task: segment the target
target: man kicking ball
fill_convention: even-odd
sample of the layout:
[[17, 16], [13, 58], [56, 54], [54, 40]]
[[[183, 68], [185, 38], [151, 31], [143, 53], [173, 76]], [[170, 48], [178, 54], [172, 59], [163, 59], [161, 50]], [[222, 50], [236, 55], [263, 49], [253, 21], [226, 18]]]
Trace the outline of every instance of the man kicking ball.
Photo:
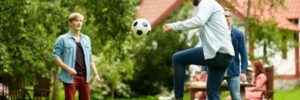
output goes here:
[[214, 0], [191, 0], [194, 6], [197, 6], [198, 11], [195, 17], [193, 17], [184, 21], [177, 22], [163, 25], [163, 31], [165, 32], [171, 30], [185, 30], [198, 28], [200, 36], [202, 42], [202, 46], [181, 51], [175, 53], [172, 58], [174, 71], [174, 82], [175, 96], [176, 100], [182, 100], [183, 98], [184, 87], [185, 73], [185, 66], [191, 64], [208, 66], [207, 88], [206, 90], [207, 96], [209, 100], [220, 100], [219, 92], [222, 80], [223, 80], [225, 71], [231, 62], [234, 55], [234, 51], [232, 45], [230, 32], [224, 14], [224, 10], [220, 4]]

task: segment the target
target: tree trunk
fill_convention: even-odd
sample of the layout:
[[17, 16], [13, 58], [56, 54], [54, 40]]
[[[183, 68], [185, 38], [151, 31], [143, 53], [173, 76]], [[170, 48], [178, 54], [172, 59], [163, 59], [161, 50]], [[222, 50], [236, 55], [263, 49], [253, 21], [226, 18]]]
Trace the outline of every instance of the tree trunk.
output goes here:
[[249, 23], [250, 19], [249, 15], [250, 17], [250, 12], [251, 4], [252, 0], [248, 0], [247, 7], [246, 24], [245, 35], [245, 39], [250, 41], [248, 41], [249, 44], [248, 53], [253, 56], [254, 56], [254, 44], [251, 40], [250, 42], [251, 36], [250, 25], [250, 21]]
[[267, 40], [263, 41], [263, 56], [266, 60], [267, 58]]
[[52, 100], [58, 100], [58, 89], [59, 77], [61, 69], [59, 66], [56, 66], [54, 73], [55, 77], [54, 78], [54, 83], [52, 96]]
[[112, 87], [111, 96], [111, 100], [114, 100], [114, 94], [115, 88], [113, 87], [115, 87], [113, 83], [112, 85], [111, 89]]

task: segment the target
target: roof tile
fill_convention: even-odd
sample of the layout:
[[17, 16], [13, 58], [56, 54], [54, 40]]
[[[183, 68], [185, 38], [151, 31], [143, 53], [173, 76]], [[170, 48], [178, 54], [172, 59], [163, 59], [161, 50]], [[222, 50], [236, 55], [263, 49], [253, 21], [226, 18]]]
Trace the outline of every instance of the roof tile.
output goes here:
[[[287, 18], [283, 15], [277, 10], [270, 8], [270, 6], [267, 1], [262, 1], [264, 5], [265, 6], [259, 6], [259, 0], [252, 0], [250, 11], [250, 15], [249, 16], [258, 18], [260, 21], [264, 21], [272, 19], [276, 19], [275, 20], [280, 28], [288, 29], [293, 31], [300, 32], [300, 29], [294, 24], [288, 21]], [[235, 11], [234, 13], [236, 13], [239, 17], [244, 18], [248, 15], [247, 14], [248, 0], [225, 0], [226, 3], [232, 5]]]
[[178, 7], [182, 4], [182, 0], [142, 0], [142, 1], [137, 13], [137, 17], [142, 18], [144, 18], [148, 20], [151, 24], [153, 28], [155, 27], [162, 21], [167, 17], [174, 11], [175, 11], [177, 7]]
[[300, 17], [300, 8], [299, 10], [300, 4], [300, 0], [285, 0], [285, 2], [284, 6], [281, 11], [288, 19], [299, 19]]

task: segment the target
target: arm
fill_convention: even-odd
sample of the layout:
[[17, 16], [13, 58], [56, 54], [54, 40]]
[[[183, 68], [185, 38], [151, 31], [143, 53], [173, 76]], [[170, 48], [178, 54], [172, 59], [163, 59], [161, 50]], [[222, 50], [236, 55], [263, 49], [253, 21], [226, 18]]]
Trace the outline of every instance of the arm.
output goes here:
[[208, 20], [211, 16], [213, 12], [213, 8], [214, 9], [212, 4], [206, 1], [201, 1], [197, 7], [198, 9], [196, 16], [192, 18], [188, 19], [187, 20], [174, 23], [171, 24], [172, 29], [175, 30], [186, 30], [195, 28], [199, 28], [199, 27], [204, 25]]
[[64, 43], [62, 38], [60, 36], [56, 41], [55, 46], [53, 50], [52, 59], [56, 61], [54, 62], [59, 66], [65, 70], [70, 74], [72, 75], [76, 75], [76, 70], [67, 65], [63, 62], [61, 58], [63, 51]]
[[244, 83], [245, 82], [247, 81], [246, 74], [245, 75], [248, 65], [248, 61], [247, 52], [245, 40], [244, 36], [242, 32], [238, 30], [235, 31], [238, 32], [239, 35], [237, 36], [239, 37], [238, 40], [239, 41], [238, 50], [240, 54], [241, 60], [241, 73], [240, 77], [241, 75], [241, 79]]
[[[95, 81], [98, 83], [98, 82], [100, 82], [100, 77], [96, 68], [95, 63], [94, 64], [93, 57], [92, 57], [92, 51], [91, 51], [92, 49], [90, 49], [90, 67], [94, 75]], [[89, 39], [90, 40], [90, 39]], [[92, 47], [91, 48], [92, 48]]]
[[254, 85], [257, 85], [250, 90], [254, 91], [262, 91], [263, 90], [263, 86], [265, 85], [267, 80], [266, 75], [261, 73], [258, 77], [256, 81], [256, 84]]
[[97, 83], [100, 82], [100, 77], [95, 66], [94, 62], [91, 62], [90, 66], [92, 71], [93, 71], [94, 76], [95, 80]]
[[90, 67], [94, 75], [97, 76], [99, 75], [95, 66], [94, 62], [91, 62]]
[[239, 48], [238, 49], [240, 54], [241, 60], [241, 72], [245, 74], [248, 66], [248, 59], [246, 45], [243, 33], [239, 31], [236, 32], [239, 32], [240, 35], [238, 35], [239, 37], [238, 42], [239, 40], [240, 45], [239, 43]]
[[68, 72], [68, 73], [72, 75], [72, 76], [77, 74], [76, 70], [65, 64], [61, 59], [62, 58], [57, 58], [56, 60], [55, 58], [55, 63], [62, 68]]

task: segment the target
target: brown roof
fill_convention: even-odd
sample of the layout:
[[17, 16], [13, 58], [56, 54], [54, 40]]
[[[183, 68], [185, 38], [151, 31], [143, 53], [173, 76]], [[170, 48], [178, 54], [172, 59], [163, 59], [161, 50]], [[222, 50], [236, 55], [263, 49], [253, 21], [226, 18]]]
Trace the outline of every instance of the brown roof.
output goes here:
[[[263, 1], [265, 5], [259, 10], [257, 5], [259, 0], [252, 0], [252, 3], [250, 16], [254, 17], [258, 17], [259, 20], [264, 21], [268, 20], [273, 19], [277, 22], [280, 28], [287, 29], [297, 32], [300, 32], [300, 29], [294, 24], [288, 21], [287, 18], [295, 18], [300, 16], [300, 10], [297, 10], [297, 7], [300, 7], [300, 0], [285, 0], [285, 5], [286, 3], [288, 11], [282, 10], [278, 10], [271, 9], [267, 2]], [[139, 8], [137, 13], [137, 17], [141, 17], [147, 19], [151, 24], [154, 29], [158, 24], [164, 20], [174, 11], [182, 4], [182, 0], [142, 0]], [[234, 10], [234, 13], [238, 15], [241, 19], [246, 17], [247, 8], [247, 4], [248, 0], [219, 0], [224, 3], [225, 1], [226, 5], [232, 6]], [[282, 11], [287, 13], [282, 14]]]
[[137, 17], [142, 18], [144, 18], [148, 20], [152, 26], [154, 28], [167, 17], [174, 11], [182, 4], [182, 0], [142, 0], [139, 8], [137, 13]]
[[285, 16], [286, 17], [289, 19], [299, 19], [300, 17], [300, 8], [299, 10], [300, 4], [300, 0], [285, 0], [284, 6], [280, 12], [282, 12]]
[[[251, 17], [255, 17], [259, 19], [260, 21], [264, 21], [273, 19], [277, 22], [279, 27], [284, 29], [288, 29], [296, 32], [300, 32], [300, 29], [294, 24], [288, 21], [286, 17], [282, 15], [279, 11], [271, 8], [270, 7], [267, 2], [263, 1], [264, 2], [266, 3], [263, 4], [265, 5], [260, 8], [259, 7], [258, 0], [252, 0], [252, 3], [250, 11], [250, 15]], [[239, 17], [244, 18], [246, 17], [247, 13], [247, 6], [248, 0], [222, 0], [227, 4], [225, 5], [229, 5], [233, 7], [234, 11]]]

